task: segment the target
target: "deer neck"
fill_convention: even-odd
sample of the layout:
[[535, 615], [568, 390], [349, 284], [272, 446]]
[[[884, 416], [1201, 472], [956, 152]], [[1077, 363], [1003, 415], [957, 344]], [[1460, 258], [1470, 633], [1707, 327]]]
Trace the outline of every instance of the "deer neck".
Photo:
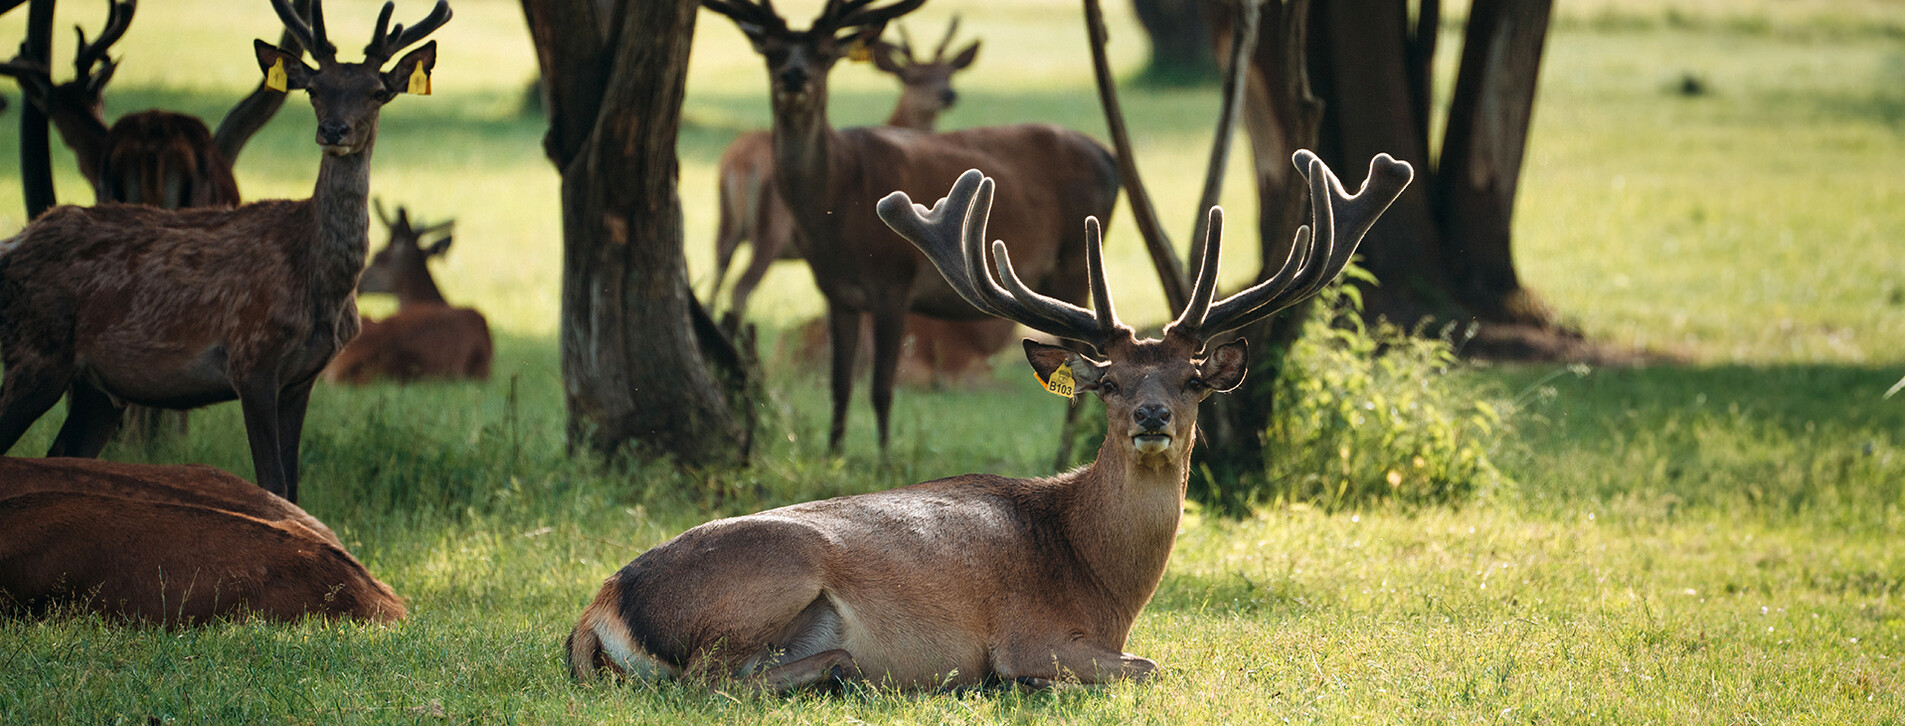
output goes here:
[[1075, 473], [1073, 505], [1066, 515], [1069, 541], [1095, 580], [1112, 597], [1111, 607], [1127, 629], [1157, 588], [1169, 559], [1181, 518], [1190, 463], [1189, 444], [1170, 456], [1140, 459], [1128, 437], [1108, 436], [1095, 463]]
[[320, 292], [349, 298], [368, 255], [368, 212], [369, 168], [375, 133], [355, 153], [343, 155], [323, 154], [315, 189], [311, 199], [316, 217], [316, 237], [308, 251], [314, 284]]
[[773, 152], [776, 181], [783, 198], [803, 229], [816, 229], [839, 216], [830, 214], [834, 207], [831, 181], [839, 176], [834, 171], [833, 149], [840, 143], [837, 131], [832, 127], [826, 114], [827, 94], [824, 84], [819, 84], [804, 103], [793, 104], [776, 97], [773, 136]]
[[417, 269], [408, 272], [400, 276], [395, 285], [395, 294], [398, 300], [400, 309], [420, 304], [429, 304], [446, 305], [447, 303], [428, 270], [420, 265]]
[[903, 95], [900, 102], [886, 121], [886, 125], [929, 132], [935, 130], [938, 112], [910, 102], [911, 95]]

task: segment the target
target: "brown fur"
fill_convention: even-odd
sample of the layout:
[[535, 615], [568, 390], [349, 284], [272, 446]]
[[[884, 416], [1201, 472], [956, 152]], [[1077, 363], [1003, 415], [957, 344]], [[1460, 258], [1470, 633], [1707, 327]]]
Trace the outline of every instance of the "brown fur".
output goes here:
[[[129, 402], [163, 408], [189, 408], [237, 398], [242, 406], [257, 482], [268, 490], [296, 502], [299, 439], [313, 379], [359, 327], [353, 292], [367, 252], [367, 209], [369, 162], [381, 106], [404, 89], [413, 70], [427, 71], [435, 65], [435, 43], [426, 43], [382, 71], [389, 54], [421, 39], [449, 18], [448, 6], [441, 2], [424, 22], [372, 42], [369, 63], [337, 63], [334, 45], [312, 50], [320, 69], [260, 40], [254, 46], [261, 71], [282, 62], [290, 88], [306, 90], [318, 118], [316, 140], [324, 152], [312, 198], [299, 201], [264, 201], [229, 210], [167, 210], [114, 204], [53, 208], [0, 247], [0, 359], [6, 366], [0, 389], [0, 454], [11, 448], [37, 418], [70, 389], [68, 415], [48, 455], [97, 456]], [[290, 29], [312, 35], [285, 0], [274, 0], [274, 7]]]
[[364, 384], [380, 379], [406, 382], [427, 378], [488, 380], [494, 351], [491, 333], [483, 316], [473, 309], [450, 306], [443, 297], [426, 264], [430, 258], [445, 253], [452, 239], [446, 236], [426, 247], [425, 238], [448, 229], [448, 223], [413, 228], [406, 210], [400, 207], [394, 220], [384, 215], [380, 204], [378, 212], [389, 232], [388, 244], [374, 256], [359, 282], [359, 293], [393, 293], [399, 298], [399, 311], [381, 321], [364, 320], [360, 335], [347, 344], [323, 374], [329, 383]]
[[29, 462], [0, 458], [0, 608], [38, 615], [60, 608], [77, 608], [125, 620], [171, 626], [250, 616], [289, 622], [310, 615], [387, 622], [405, 617], [404, 602], [339, 546], [330, 530], [295, 506], [211, 468], [108, 465], [90, 461], [49, 459]]
[[886, 227], [874, 212], [874, 201], [896, 189], [925, 198], [963, 170], [975, 168], [1014, 182], [998, 196], [991, 228], [1007, 239], [1020, 275], [1042, 294], [1075, 301], [1085, 296], [1084, 240], [1077, 223], [1089, 215], [1108, 220], [1120, 186], [1111, 152], [1084, 134], [1045, 124], [984, 127], [938, 134], [891, 127], [833, 128], [827, 116], [827, 74], [852, 44], [877, 38], [887, 20], [918, 6], [917, 0], [854, 9], [835, 17], [841, 7], [831, 3], [810, 31], [793, 31], [768, 7], [743, 0], [704, 0], [703, 6], [733, 18], [767, 62], [774, 114], [773, 145], [777, 187], [794, 218], [817, 284], [827, 302], [832, 347], [830, 448], [838, 450], [843, 440], [862, 315], [873, 318], [872, 396], [881, 448], [887, 444], [892, 392], [908, 311], [949, 320], [982, 320], [985, 316], [957, 296], [920, 253]]

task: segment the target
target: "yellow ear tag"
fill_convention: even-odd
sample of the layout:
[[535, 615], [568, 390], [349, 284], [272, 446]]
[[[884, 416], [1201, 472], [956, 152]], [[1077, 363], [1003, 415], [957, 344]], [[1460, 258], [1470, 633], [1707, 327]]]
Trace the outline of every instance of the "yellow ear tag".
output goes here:
[[418, 64], [413, 70], [408, 81], [407, 93], [414, 95], [431, 95], [431, 89], [430, 76], [425, 70], [422, 64]]
[[1060, 365], [1047, 379], [1039, 380], [1043, 387], [1049, 392], [1069, 399], [1075, 395], [1075, 381], [1069, 363]]
[[281, 92], [288, 92], [288, 78], [285, 68], [283, 58], [277, 58], [271, 67], [267, 70], [265, 84], [267, 88]]
[[853, 62], [866, 62], [871, 60], [871, 51], [867, 43], [861, 41], [857, 41], [849, 48], [848, 59]]

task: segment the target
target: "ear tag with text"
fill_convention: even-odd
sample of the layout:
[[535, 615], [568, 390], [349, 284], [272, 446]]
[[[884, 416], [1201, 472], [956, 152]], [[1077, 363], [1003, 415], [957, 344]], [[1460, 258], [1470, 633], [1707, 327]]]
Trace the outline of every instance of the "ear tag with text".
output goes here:
[[285, 62], [283, 58], [276, 58], [271, 67], [267, 70], [265, 84], [267, 88], [281, 92], [288, 92], [288, 78], [285, 68]]
[[414, 95], [431, 95], [430, 77], [421, 64], [417, 64], [409, 78], [407, 93]]
[[850, 47], [848, 53], [848, 59], [853, 62], [868, 62], [871, 58], [871, 52], [868, 44], [863, 41], [855, 41]]
[[1069, 399], [1075, 395], [1075, 381], [1069, 363], [1062, 365], [1055, 369], [1049, 377], [1039, 381], [1046, 391]]

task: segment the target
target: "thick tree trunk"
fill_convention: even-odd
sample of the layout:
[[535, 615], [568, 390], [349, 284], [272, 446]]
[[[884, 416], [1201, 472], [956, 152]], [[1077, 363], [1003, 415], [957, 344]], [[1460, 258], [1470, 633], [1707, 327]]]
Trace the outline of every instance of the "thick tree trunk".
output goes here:
[[[50, 128], [45, 113], [30, 103], [20, 103], [20, 166], [26, 215], [29, 220], [57, 204], [50, 163]], [[50, 66], [50, 49], [55, 0], [31, 0], [28, 10], [27, 37], [20, 49], [21, 59]]]
[[1188, 85], [1208, 82], [1216, 79], [1217, 61], [1214, 55], [1206, 0], [1132, 0], [1134, 12], [1149, 39], [1151, 52], [1149, 63], [1142, 74], [1142, 80], [1165, 85]]
[[615, 8], [594, 0], [523, 0], [541, 64], [551, 120], [544, 147], [562, 174], [564, 265], [561, 343], [571, 447], [583, 446], [606, 455], [631, 447], [643, 455], [666, 454], [688, 465], [728, 465], [746, 461], [752, 424], [741, 357], [709, 321], [690, 291], [685, 262], [675, 146], [680, 123], [687, 60], [698, 3], [693, 0], [633, 0]]
[[1436, 0], [1421, 0], [1412, 20], [1407, 0], [1315, 0], [1311, 65], [1313, 84], [1326, 105], [1317, 152], [1332, 165], [1354, 169], [1375, 153], [1385, 151], [1416, 166], [1420, 183], [1412, 185], [1368, 234], [1361, 249], [1365, 267], [1379, 279], [1376, 286], [1363, 285], [1364, 316], [1437, 332], [1449, 324], [1474, 327], [1477, 336], [1463, 352], [1480, 356], [1542, 359], [1598, 357], [1575, 333], [1560, 328], [1534, 295], [1520, 285], [1510, 252], [1512, 206], [1528, 132], [1540, 59], [1553, 1], [1549, 0], [1476, 0], [1472, 5], [1446, 133], [1435, 164], [1430, 164], [1430, 77], [1440, 10]]
[[[1244, 91], [1244, 122], [1249, 135], [1260, 203], [1259, 244], [1261, 265], [1258, 282], [1273, 274], [1289, 254], [1297, 228], [1308, 222], [1308, 188], [1290, 160], [1295, 150], [1314, 147], [1323, 104], [1311, 93], [1306, 62], [1308, 0], [1286, 0], [1264, 6], [1257, 46], [1252, 54]], [[1198, 419], [1203, 442], [1191, 484], [1196, 498], [1224, 509], [1235, 509], [1247, 504], [1237, 483], [1260, 477], [1265, 465], [1263, 435], [1275, 411], [1275, 393], [1284, 357], [1308, 317], [1311, 304], [1308, 300], [1244, 328], [1234, 335], [1250, 341], [1249, 374], [1243, 389], [1207, 400]], [[1231, 13], [1224, 13], [1214, 24], [1222, 58], [1227, 57]]]

